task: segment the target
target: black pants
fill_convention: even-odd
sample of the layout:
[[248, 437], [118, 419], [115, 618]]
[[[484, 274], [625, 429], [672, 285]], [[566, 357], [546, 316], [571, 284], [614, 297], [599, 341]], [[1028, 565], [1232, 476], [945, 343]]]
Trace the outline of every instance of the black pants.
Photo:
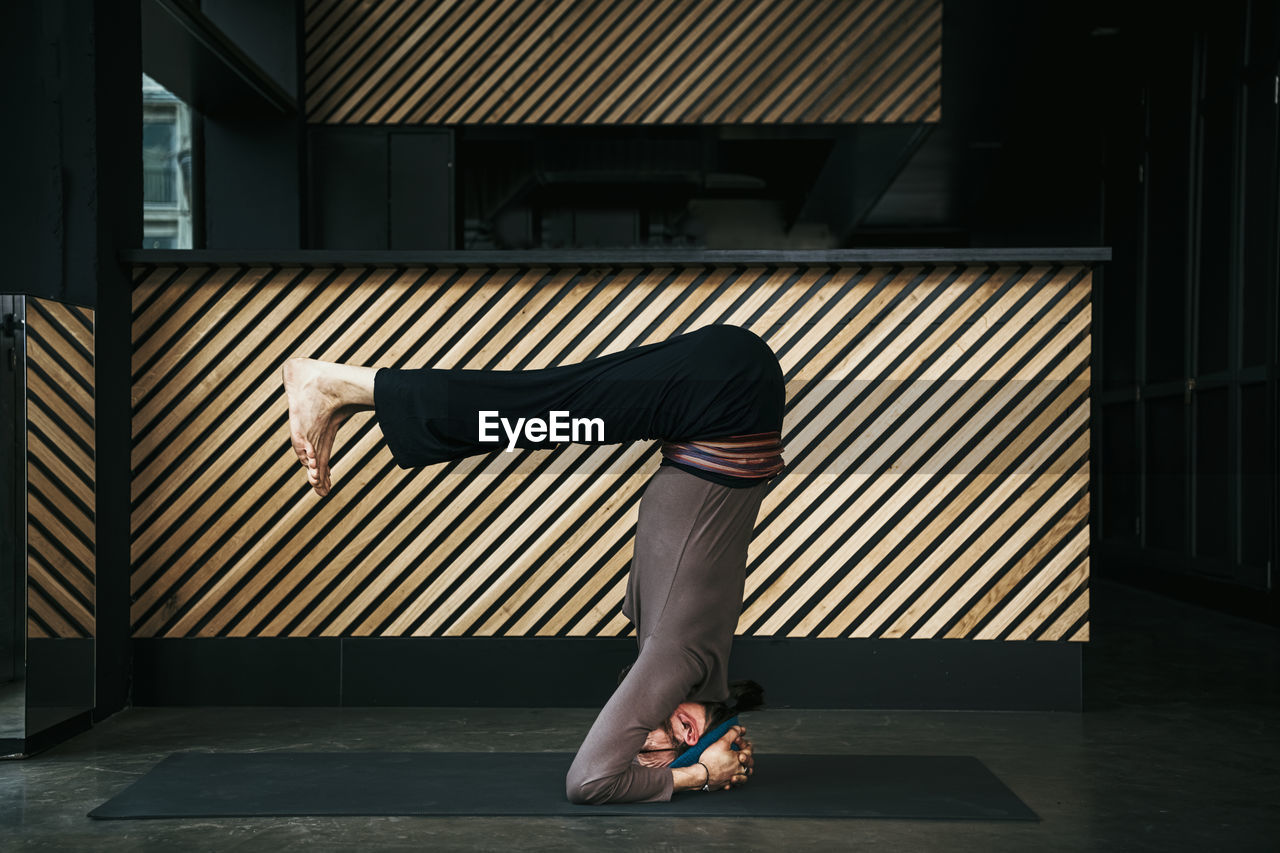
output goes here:
[[[773, 351], [755, 334], [736, 326], [710, 326], [664, 341], [573, 364], [528, 371], [451, 370], [447, 369], [379, 370], [375, 377], [375, 406], [377, 419], [397, 464], [405, 469], [506, 449], [510, 443], [522, 448], [545, 448], [559, 443], [556, 436], [521, 430], [513, 440], [498, 419], [506, 419], [508, 428], [537, 419], [550, 426], [556, 411], [559, 423], [583, 422], [575, 437], [569, 427], [560, 434], [577, 443], [608, 444], [641, 440], [693, 441], [781, 431], [785, 396], [782, 372]], [[698, 476], [727, 485], [753, 485], [757, 482], [687, 469]], [[484, 412], [488, 430], [489, 441], [481, 433]]]

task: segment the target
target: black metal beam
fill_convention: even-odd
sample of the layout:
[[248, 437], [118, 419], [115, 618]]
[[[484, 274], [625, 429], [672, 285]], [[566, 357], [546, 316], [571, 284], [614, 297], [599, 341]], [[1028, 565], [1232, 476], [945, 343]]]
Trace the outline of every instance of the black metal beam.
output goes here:
[[209, 19], [185, 0], [141, 0], [141, 16], [144, 71], [188, 104], [206, 116], [225, 119], [282, 117], [297, 113], [297, 101], [245, 54]]

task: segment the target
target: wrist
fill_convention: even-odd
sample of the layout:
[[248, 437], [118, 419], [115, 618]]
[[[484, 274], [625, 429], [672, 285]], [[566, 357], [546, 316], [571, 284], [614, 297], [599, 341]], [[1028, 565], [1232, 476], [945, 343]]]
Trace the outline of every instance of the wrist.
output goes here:
[[708, 780], [707, 772], [705, 764], [698, 763], [688, 767], [672, 768], [673, 784], [673, 791], [701, 791]]

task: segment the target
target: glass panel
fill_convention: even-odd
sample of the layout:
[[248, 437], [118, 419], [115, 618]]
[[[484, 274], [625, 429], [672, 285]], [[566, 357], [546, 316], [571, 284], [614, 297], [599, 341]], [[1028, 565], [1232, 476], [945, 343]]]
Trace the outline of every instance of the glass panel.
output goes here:
[[1196, 477], [1196, 556], [1226, 558], [1230, 550], [1229, 521], [1230, 499], [1229, 460], [1230, 401], [1227, 388], [1220, 388], [1197, 393], [1195, 437]]
[[[22, 362], [22, 337], [17, 335], [0, 334], [0, 362], [6, 369], [0, 369], [0, 525], [4, 525], [5, 535], [0, 536], [0, 741], [14, 741], [4, 745], [6, 751], [17, 751], [22, 747], [16, 742], [25, 737], [25, 647], [26, 625], [24, 596], [25, 582], [25, 565], [21, 558], [21, 530], [24, 524], [22, 483], [25, 479], [19, 434], [21, 417], [25, 407], [22, 370], [7, 370], [7, 365]], [[0, 293], [0, 318], [20, 311], [19, 297]]]
[[1186, 375], [1186, 346], [1185, 333], [1188, 267], [1189, 218], [1193, 117], [1192, 42], [1180, 39], [1158, 58], [1156, 73], [1169, 82], [1154, 88], [1150, 98], [1149, 167], [1147, 172], [1149, 245], [1146, 317], [1147, 382], [1178, 380]]
[[1106, 320], [1094, 325], [1102, 350], [1103, 388], [1110, 389], [1132, 385], [1135, 380], [1136, 343], [1135, 339], [1137, 294], [1137, 269], [1127, 245], [1122, 249], [1117, 241], [1114, 261], [1107, 268], [1094, 271], [1094, 280], [1100, 285], [1095, 293]]
[[[22, 738], [15, 751], [27, 751], [32, 739], [67, 721], [79, 718], [85, 726], [94, 703], [94, 639], [96, 632], [96, 554], [94, 440], [96, 430], [93, 310], [41, 298], [17, 297], [15, 312], [25, 323], [22, 342], [17, 343], [12, 373], [14, 389], [24, 391], [14, 418], [8, 418], [18, 439], [13, 470], [6, 480], [22, 500], [12, 507], [19, 548], [26, 553], [13, 562], [15, 597], [11, 611], [22, 627], [22, 667], [25, 714]], [[3, 704], [13, 709], [16, 690], [11, 686], [3, 692]], [[15, 721], [10, 717], [4, 732], [12, 737]], [[7, 674], [17, 675], [17, 660]]]
[[192, 248], [192, 213], [193, 209], [191, 112], [185, 104], [156, 81], [144, 74], [142, 78], [141, 94], [143, 102], [142, 159], [144, 217], [164, 216], [166, 228], [157, 233], [152, 222], [144, 222], [143, 248]]
[[1112, 540], [1118, 539], [1125, 540], [1132, 539], [1137, 535], [1136, 522], [1139, 513], [1138, 498], [1138, 463], [1134, 403], [1121, 403], [1106, 406], [1103, 411], [1101, 436], [1099, 486], [1102, 515], [1102, 538]]
[[1202, 374], [1225, 370], [1229, 367], [1228, 346], [1233, 257], [1234, 217], [1235, 132], [1236, 114], [1234, 99], [1227, 94], [1217, 98], [1203, 110], [1201, 119], [1203, 132], [1199, 274], [1197, 280], [1198, 335], [1197, 372]]
[[1280, 4], [1276, 4], [1274, 0], [1251, 0], [1249, 12], [1249, 43], [1248, 62], [1253, 63], [1265, 63], [1280, 51]]
[[144, 203], [176, 204], [176, 161], [174, 153], [175, 121], [144, 121], [143, 136], [143, 155]]
[[1276, 255], [1277, 225], [1275, 207], [1276, 169], [1280, 141], [1273, 83], [1264, 79], [1247, 83], [1245, 90], [1246, 118], [1243, 191], [1242, 276], [1242, 366], [1262, 366], [1268, 361], [1268, 326], [1269, 302], [1277, 285]]
[[1261, 567], [1265, 565], [1269, 556], [1269, 533], [1275, 527], [1276, 511], [1273, 501], [1274, 446], [1275, 426], [1268, 413], [1268, 385], [1264, 383], [1241, 386], [1240, 471], [1240, 492], [1241, 510], [1239, 518], [1241, 541], [1240, 562], [1247, 566]]
[[1145, 487], [1146, 509], [1146, 546], [1184, 553], [1188, 539], [1186, 527], [1186, 504], [1188, 477], [1185, 438], [1185, 406], [1182, 395], [1147, 401], [1146, 422], [1146, 478]]

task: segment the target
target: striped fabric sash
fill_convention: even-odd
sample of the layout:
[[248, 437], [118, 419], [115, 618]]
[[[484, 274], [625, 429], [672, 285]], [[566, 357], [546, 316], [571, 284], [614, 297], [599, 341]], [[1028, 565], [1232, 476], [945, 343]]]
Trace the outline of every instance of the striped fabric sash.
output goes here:
[[666, 459], [702, 470], [730, 476], [746, 478], [769, 478], [781, 472], [785, 468], [782, 457], [783, 447], [780, 432], [776, 431], [707, 441], [685, 442], [662, 442], [661, 453]]

